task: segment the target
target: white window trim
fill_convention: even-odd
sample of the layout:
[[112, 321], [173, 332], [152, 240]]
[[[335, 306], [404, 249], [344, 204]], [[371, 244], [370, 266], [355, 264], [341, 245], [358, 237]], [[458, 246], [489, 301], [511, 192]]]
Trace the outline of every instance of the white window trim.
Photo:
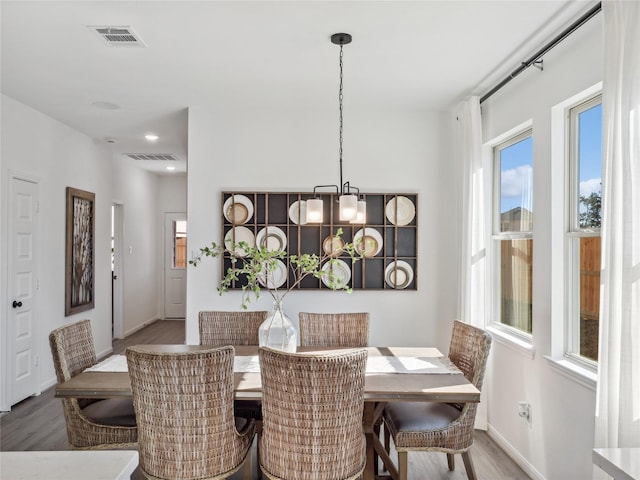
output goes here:
[[531, 359], [535, 358], [535, 348], [532, 342], [533, 339], [531, 335], [523, 338], [523, 336], [516, 333], [523, 333], [504, 325], [494, 322], [485, 328], [492, 334], [493, 339], [498, 343], [502, 344], [526, 357]]
[[595, 392], [597, 385], [597, 370], [595, 371], [591, 369], [585, 368], [569, 357], [561, 358], [554, 358], [550, 356], [545, 356], [545, 358], [551, 367], [559, 373], [568, 378], [586, 387]]
[[571, 212], [566, 197], [567, 188], [575, 189], [571, 184], [569, 165], [565, 160], [568, 153], [568, 127], [566, 119], [571, 108], [599, 94], [602, 90], [602, 82], [600, 82], [551, 108], [551, 203], [555, 205], [566, 205], [563, 209], [552, 209], [551, 218], [551, 353], [545, 357], [555, 370], [578, 383], [595, 390], [597, 378], [597, 364], [576, 355], [566, 353], [568, 330], [569, 303], [567, 299], [568, 291], [566, 281], [567, 269], [566, 264], [569, 259], [568, 239], [573, 238], [568, 229]]
[[[500, 196], [499, 191], [495, 186], [500, 184], [501, 177], [501, 171], [496, 167], [495, 148], [503, 144], [504, 149], [526, 138], [533, 137], [533, 120], [528, 120], [499, 136], [486, 144], [488, 148], [487, 153], [490, 157], [491, 171], [493, 172], [491, 212], [492, 232], [490, 240], [490, 275], [492, 286], [489, 292], [490, 298], [489, 304], [490, 318], [495, 318], [498, 290], [496, 270], [498, 260], [495, 245], [495, 240], [504, 240], [533, 239], [533, 232], [500, 232], [500, 218], [494, 213], [499, 210]], [[494, 320], [487, 327], [494, 334], [499, 341], [532, 358], [535, 354], [532, 334], [528, 333]]]

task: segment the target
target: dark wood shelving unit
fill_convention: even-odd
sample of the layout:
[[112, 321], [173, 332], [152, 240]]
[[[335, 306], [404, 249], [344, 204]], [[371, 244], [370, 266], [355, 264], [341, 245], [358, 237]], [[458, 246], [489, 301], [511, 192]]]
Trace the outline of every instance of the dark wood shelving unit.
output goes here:
[[[377, 231], [384, 244], [376, 255], [364, 258], [353, 264], [348, 256], [343, 254], [336, 257], [345, 261], [349, 266], [351, 273], [349, 284], [354, 290], [417, 290], [418, 279], [417, 258], [418, 233], [417, 224], [418, 193], [374, 193], [362, 194], [367, 203], [367, 222], [363, 224], [351, 224], [338, 219], [338, 193], [320, 193], [315, 196], [323, 200], [323, 222], [316, 224], [297, 224], [290, 218], [289, 211], [292, 204], [314, 198], [314, 193], [222, 191], [222, 212], [223, 240], [234, 228], [245, 227], [255, 238], [264, 227], [279, 227], [286, 236], [286, 255], [317, 254], [320, 258], [324, 255], [323, 242], [342, 228], [342, 237], [345, 242], [353, 242], [358, 231], [365, 228]], [[397, 216], [398, 210], [393, 208], [400, 203], [414, 209], [416, 215], [405, 225], [395, 225], [385, 212], [390, 201], [391, 217]], [[238, 203], [238, 194], [247, 197], [254, 212], [245, 212], [244, 207], [240, 206], [240, 221], [234, 224], [226, 216], [233, 218], [233, 214], [225, 215], [225, 210], [230, 204]], [[321, 280], [308, 275], [296, 289], [310, 289], [329, 290]], [[223, 276], [231, 264], [231, 254], [225, 251], [222, 267]], [[404, 281], [401, 286], [394, 287], [386, 279], [387, 273], [392, 279], [394, 274]], [[287, 267], [288, 278], [283, 288], [293, 282], [287, 257], [284, 261]], [[389, 267], [395, 262], [404, 262], [395, 266]], [[232, 288], [242, 288], [240, 282]]]

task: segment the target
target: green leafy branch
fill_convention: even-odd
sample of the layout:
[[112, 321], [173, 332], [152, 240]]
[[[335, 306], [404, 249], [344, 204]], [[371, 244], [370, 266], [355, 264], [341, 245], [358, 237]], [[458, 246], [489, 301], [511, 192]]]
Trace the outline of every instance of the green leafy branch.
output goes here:
[[[256, 300], [260, 297], [261, 289], [266, 287], [275, 302], [280, 302], [290, 291], [298, 286], [309, 274], [318, 279], [326, 277], [328, 285], [331, 290], [343, 290], [351, 294], [352, 288], [341, 282], [334, 273], [331, 267], [339, 261], [332, 252], [321, 255], [313, 254], [292, 255], [288, 257], [288, 268], [292, 271], [293, 281], [286, 289], [268, 288], [269, 278], [277, 268], [278, 259], [286, 263], [287, 252], [283, 250], [269, 250], [264, 246], [251, 246], [244, 240], [229, 246], [231, 266], [227, 270], [217, 289], [220, 295], [228, 291], [233, 285], [244, 277], [247, 281], [242, 286], [242, 308], [246, 309], [252, 299]], [[211, 245], [200, 249], [200, 253], [194, 259], [189, 261], [189, 265], [198, 266], [204, 258], [209, 257], [215, 258], [223, 256], [225, 251], [225, 246], [212, 242]], [[361, 257], [357, 252], [354, 243], [345, 243], [342, 247], [342, 252], [351, 259], [352, 264], [358, 261]], [[340, 227], [332, 238], [340, 240], [343, 232]], [[326, 264], [331, 265], [325, 271], [321, 268]], [[240, 251], [245, 255], [237, 255]]]

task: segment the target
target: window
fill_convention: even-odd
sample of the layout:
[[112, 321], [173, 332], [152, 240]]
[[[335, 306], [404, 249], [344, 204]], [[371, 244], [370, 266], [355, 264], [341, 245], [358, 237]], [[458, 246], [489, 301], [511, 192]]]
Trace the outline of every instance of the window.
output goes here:
[[569, 212], [568, 225], [566, 237], [568, 260], [566, 265], [567, 305], [567, 324], [566, 351], [568, 355], [587, 362], [597, 362], [598, 351], [600, 288], [601, 216], [602, 140], [602, 113], [601, 96], [598, 95], [569, 109], [568, 122], [569, 139], [568, 154], [569, 189], [567, 188]]
[[187, 230], [187, 221], [173, 221], [173, 268], [186, 268], [186, 252]]
[[527, 130], [494, 147], [494, 170], [495, 174], [494, 189], [493, 227], [494, 291], [493, 312], [497, 324], [515, 334], [529, 336], [532, 332], [532, 239], [533, 219], [532, 196], [532, 169], [533, 165], [532, 136], [531, 130]]

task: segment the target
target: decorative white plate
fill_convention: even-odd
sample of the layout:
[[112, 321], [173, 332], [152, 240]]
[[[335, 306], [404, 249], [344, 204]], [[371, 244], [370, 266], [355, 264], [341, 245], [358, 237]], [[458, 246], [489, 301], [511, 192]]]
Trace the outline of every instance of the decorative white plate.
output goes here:
[[237, 226], [230, 229], [225, 235], [224, 240], [225, 247], [227, 251], [232, 252], [235, 243], [236, 246], [234, 254], [238, 257], [245, 257], [248, 253], [248, 252], [236, 245], [242, 241], [246, 242], [251, 247], [255, 247], [255, 238], [253, 233], [249, 228], [241, 226]]
[[227, 221], [235, 225], [240, 225], [245, 223], [253, 216], [254, 210], [253, 204], [249, 198], [240, 194], [234, 194], [226, 200], [223, 206], [223, 213]]
[[289, 217], [291, 221], [295, 224], [300, 225], [307, 225], [307, 209], [305, 200], [301, 200], [293, 202], [289, 208]]
[[396, 289], [403, 289], [410, 285], [414, 277], [414, 273], [412, 268], [406, 261], [394, 261], [387, 266], [385, 270], [385, 280], [388, 285]]
[[262, 229], [256, 234], [256, 245], [259, 247], [265, 247], [269, 251], [285, 251], [287, 244], [287, 238], [284, 231], [277, 227], [270, 226]]
[[404, 196], [396, 196], [387, 202], [385, 211], [387, 219], [394, 225], [403, 226], [412, 222], [415, 216], [415, 205], [410, 199]]
[[333, 278], [333, 283], [336, 288], [341, 288], [348, 284], [351, 278], [351, 271], [347, 263], [341, 260], [330, 260], [323, 265], [321, 270], [326, 273], [322, 275], [321, 280], [328, 287], [332, 288], [332, 282], [330, 276], [330, 271]]
[[261, 284], [262, 285], [270, 289], [274, 289], [279, 287], [286, 283], [287, 277], [287, 268], [285, 264], [281, 260], [277, 259], [275, 261], [275, 269], [266, 272], [266, 266], [267, 265], [263, 264], [263, 272], [258, 279]]
[[379, 253], [383, 245], [383, 240], [381, 235], [375, 228], [366, 227], [363, 229], [358, 230], [354, 236], [353, 241], [356, 252], [365, 257], [373, 257]]
[[333, 235], [328, 235], [323, 241], [323, 251], [328, 255], [332, 257], [336, 257], [343, 253], [344, 249], [345, 242], [341, 237]]

